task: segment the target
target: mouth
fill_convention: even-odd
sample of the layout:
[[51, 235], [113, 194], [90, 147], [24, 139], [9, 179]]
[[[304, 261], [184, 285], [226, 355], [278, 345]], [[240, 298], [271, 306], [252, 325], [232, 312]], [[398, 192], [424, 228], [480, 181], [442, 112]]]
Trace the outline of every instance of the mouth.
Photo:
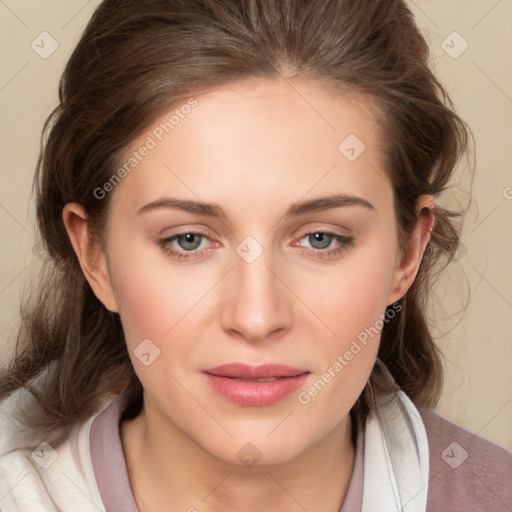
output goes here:
[[265, 406], [275, 404], [301, 386], [307, 378], [310, 372], [306, 370], [278, 364], [269, 364], [254, 366], [241, 363], [232, 363], [207, 369], [202, 372], [206, 377], [211, 387], [225, 398], [240, 405], [257, 406]]
[[240, 363], [231, 363], [204, 370], [202, 371], [211, 375], [248, 381], [270, 381], [270, 379], [274, 379], [290, 377], [294, 377], [305, 373], [309, 373], [307, 370], [295, 368], [290, 366], [278, 364], [267, 364], [256, 366]]

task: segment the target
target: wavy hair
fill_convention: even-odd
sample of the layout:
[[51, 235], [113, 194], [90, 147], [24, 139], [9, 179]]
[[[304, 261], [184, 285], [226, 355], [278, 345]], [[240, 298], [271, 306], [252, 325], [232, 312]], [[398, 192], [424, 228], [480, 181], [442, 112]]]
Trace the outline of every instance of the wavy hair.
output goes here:
[[[119, 316], [108, 311], [94, 294], [82, 272], [63, 223], [62, 209], [70, 201], [85, 206], [92, 236], [103, 244], [110, 198], [100, 199], [92, 192], [110, 179], [130, 144], [165, 110], [181, 103], [194, 92], [253, 79], [304, 78], [345, 93], [366, 96], [375, 106], [387, 173], [394, 190], [394, 207], [400, 251], [404, 250], [417, 220], [416, 199], [423, 194], [440, 195], [448, 186], [460, 158], [467, 148], [470, 130], [455, 112], [451, 99], [429, 67], [429, 48], [404, 0], [399, 0], [160, 0], [104, 0], [94, 12], [66, 66], [59, 84], [59, 103], [45, 123], [34, 181], [38, 226], [47, 256], [36, 289], [22, 304], [16, 354], [0, 375], [0, 399], [23, 386], [36, 398], [41, 408], [26, 423], [39, 431], [73, 426], [99, 410], [104, 400], [128, 389], [140, 400], [142, 388], [130, 361]], [[436, 204], [434, 228], [414, 283], [400, 301], [400, 312], [382, 328], [379, 355], [400, 387], [419, 406], [433, 406], [439, 398], [442, 381], [442, 362], [426, 321], [426, 302], [433, 277], [451, 260], [458, 245], [463, 213], [447, 210]], [[364, 423], [372, 403], [368, 384], [351, 410], [355, 420]], [[376, 365], [368, 383], [375, 381]], [[34, 384], [45, 368], [44, 379]]]

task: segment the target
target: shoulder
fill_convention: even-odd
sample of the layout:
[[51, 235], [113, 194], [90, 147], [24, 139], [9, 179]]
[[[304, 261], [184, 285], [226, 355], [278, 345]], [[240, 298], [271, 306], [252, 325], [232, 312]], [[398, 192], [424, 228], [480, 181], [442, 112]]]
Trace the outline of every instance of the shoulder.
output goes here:
[[97, 414], [74, 427], [63, 440], [58, 443], [50, 439], [29, 438], [24, 432], [21, 424], [16, 420], [15, 415], [21, 396], [17, 391], [7, 399], [0, 402], [0, 511], [5, 512], [43, 512], [66, 510], [66, 504], [73, 503], [76, 511], [84, 512], [104, 510], [95, 479], [91, 461], [89, 435], [92, 422]]
[[429, 445], [430, 473], [427, 512], [435, 512], [449, 510], [453, 512], [488, 510], [495, 512], [510, 512], [512, 508], [512, 454], [500, 446], [473, 433], [448, 420], [433, 410], [427, 409], [420, 411], [426, 431]]

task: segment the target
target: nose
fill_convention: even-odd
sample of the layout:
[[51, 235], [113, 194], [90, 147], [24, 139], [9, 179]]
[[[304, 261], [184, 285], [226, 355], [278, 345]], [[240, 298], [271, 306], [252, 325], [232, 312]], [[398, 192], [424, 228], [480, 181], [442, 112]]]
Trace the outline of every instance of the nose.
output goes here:
[[221, 319], [223, 329], [231, 335], [251, 343], [260, 343], [281, 336], [290, 330], [293, 316], [292, 306], [293, 294], [286, 286], [289, 276], [284, 265], [279, 265], [277, 258], [273, 257], [271, 250], [265, 250], [253, 261], [246, 259], [235, 252], [233, 256], [234, 267], [223, 284], [224, 288], [223, 293], [224, 300]]

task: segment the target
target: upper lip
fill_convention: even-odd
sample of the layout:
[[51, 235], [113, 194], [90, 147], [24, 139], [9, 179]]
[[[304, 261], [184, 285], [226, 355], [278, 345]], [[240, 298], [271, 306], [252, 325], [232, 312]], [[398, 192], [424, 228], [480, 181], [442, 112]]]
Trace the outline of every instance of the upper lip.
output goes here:
[[263, 379], [276, 377], [292, 377], [306, 373], [310, 373], [306, 370], [300, 369], [285, 365], [277, 364], [264, 364], [257, 366], [241, 363], [230, 363], [204, 370], [202, 372], [217, 376], [233, 378], [250, 379]]

